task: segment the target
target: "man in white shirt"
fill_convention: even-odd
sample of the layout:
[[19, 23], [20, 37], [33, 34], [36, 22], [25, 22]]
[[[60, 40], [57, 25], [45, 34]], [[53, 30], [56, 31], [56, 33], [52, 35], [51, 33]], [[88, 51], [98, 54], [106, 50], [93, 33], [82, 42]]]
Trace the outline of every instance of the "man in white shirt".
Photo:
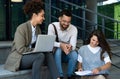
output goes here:
[[[73, 25], [71, 23], [72, 14], [71, 13], [69, 10], [65, 10], [61, 11], [59, 18], [59, 22], [54, 22], [50, 24], [49, 23], [48, 30], [48, 34], [51, 35], [56, 35], [55, 30], [56, 27], [56, 29], [58, 36], [58, 42], [57, 40], [54, 44], [55, 47], [57, 47], [56, 51], [54, 52], [54, 56], [56, 63], [57, 66], [60, 74], [61, 79], [64, 77], [64, 72], [63, 74], [62, 66], [61, 62], [64, 61], [66, 62], [67, 60], [68, 64], [68, 68], [67, 73], [68, 79], [70, 79], [70, 78], [72, 75], [75, 69], [77, 60], [77, 52], [75, 51], [77, 39], [77, 28]], [[54, 27], [55, 25], [55, 28]]]

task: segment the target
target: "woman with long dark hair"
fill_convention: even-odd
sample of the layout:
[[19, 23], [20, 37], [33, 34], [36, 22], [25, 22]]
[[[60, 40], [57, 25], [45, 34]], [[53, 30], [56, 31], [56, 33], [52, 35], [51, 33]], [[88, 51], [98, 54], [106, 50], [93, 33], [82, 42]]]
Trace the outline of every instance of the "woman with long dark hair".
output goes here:
[[94, 30], [90, 35], [88, 39], [88, 44], [81, 47], [80, 48], [78, 51], [78, 71], [87, 70], [93, 71], [92, 72], [92, 74], [95, 75], [97, 76], [83, 76], [82, 79], [106, 79], [106, 74], [109, 74], [108, 70], [111, 66], [111, 51], [109, 46], [102, 31], [98, 30]]

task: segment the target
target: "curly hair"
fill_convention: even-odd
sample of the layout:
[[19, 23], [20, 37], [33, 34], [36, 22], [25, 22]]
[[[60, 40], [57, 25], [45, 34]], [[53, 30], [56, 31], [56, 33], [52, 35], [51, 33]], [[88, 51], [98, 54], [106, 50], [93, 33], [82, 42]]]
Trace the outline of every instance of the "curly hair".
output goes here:
[[32, 0], [33, 1], [28, 1], [24, 6], [23, 8], [24, 12], [28, 17], [30, 19], [32, 17], [33, 13], [39, 14], [38, 13], [43, 10], [43, 2], [42, 1], [38, 1]]
[[90, 40], [93, 35], [97, 36], [98, 42], [99, 40], [99, 44], [98, 47], [99, 45], [102, 49], [101, 54], [100, 57], [101, 55], [101, 60], [103, 60], [103, 53], [105, 53], [105, 50], [107, 52], [110, 58], [111, 58], [111, 54], [112, 56], [111, 51], [109, 44], [108, 44], [102, 31], [98, 30], [94, 30], [94, 32], [93, 30], [88, 39], [88, 41], [87, 43], [89, 44], [90, 42]]

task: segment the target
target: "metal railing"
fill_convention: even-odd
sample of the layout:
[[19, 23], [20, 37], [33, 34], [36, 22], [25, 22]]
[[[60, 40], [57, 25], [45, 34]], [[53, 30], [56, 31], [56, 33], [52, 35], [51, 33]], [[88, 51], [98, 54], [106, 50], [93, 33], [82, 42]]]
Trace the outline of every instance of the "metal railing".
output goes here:
[[[81, 35], [82, 39], [86, 39], [88, 37], [84, 37], [88, 34], [89, 34], [90, 31], [86, 29], [86, 27], [90, 27], [93, 31], [93, 29], [98, 29], [98, 28], [102, 30], [105, 34], [106, 36], [110, 33], [113, 35], [111, 37], [114, 39], [119, 39], [120, 37], [120, 31], [119, 33], [118, 29], [120, 25], [120, 21], [114, 19], [110, 17], [103, 15], [99, 13], [97, 13], [91, 10], [87, 9], [83, 6], [80, 6], [72, 3], [65, 0], [59, 0], [61, 3], [69, 5], [72, 7], [76, 7], [82, 10], [82, 16], [79, 16], [75, 14], [73, 14], [73, 18], [74, 17], [81, 20], [82, 22], [82, 26], [77, 26], [76, 24], [77, 29], [82, 31]], [[89, 20], [85, 18], [86, 16], [86, 14], [87, 12], [93, 14], [94, 15], [98, 15], [96, 16], [102, 18], [100, 19], [100, 23], [93, 23]], [[58, 10], [56, 11], [60, 11], [62, 8], [57, 7], [52, 5], [51, 2], [49, 2], [49, 7], [51, 8], [49, 12], [51, 13], [50, 14], [50, 17], [51, 17], [55, 19], [59, 18], [58, 17], [53, 15], [52, 14], [50, 11], [53, 9]], [[108, 20], [111, 24], [112, 22], [111, 26], [112, 28], [116, 27], [116, 31], [115, 29], [112, 29], [108, 27], [106, 27], [107, 23]], [[49, 22], [51, 22], [51, 18], [50, 19], [49, 17]], [[89, 24], [93, 24], [91, 25], [87, 25], [87, 23]], [[51, 1], [52, 0], [48, 0], [50, 1]]]

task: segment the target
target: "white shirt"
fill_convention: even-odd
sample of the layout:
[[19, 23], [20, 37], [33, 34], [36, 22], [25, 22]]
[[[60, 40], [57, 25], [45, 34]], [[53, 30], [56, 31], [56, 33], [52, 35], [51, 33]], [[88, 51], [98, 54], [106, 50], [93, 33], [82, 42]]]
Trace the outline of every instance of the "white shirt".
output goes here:
[[35, 43], [37, 38], [35, 34], [36, 28], [37, 27], [34, 27], [31, 23], [32, 33], [32, 38], [30, 46], [31, 49], [31, 45], [32, 43], [33, 45], [34, 41]]
[[92, 53], [95, 54], [100, 50], [100, 47], [99, 46], [95, 47], [94, 48], [89, 45], [87, 45], [87, 46]]
[[52, 24], [54, 24], [56, 27], [58, 35], [59, 41], [61, 41], [59, 42], [55, 42], [54, 45], [56, 47], [60, 47], [60, 43], [61, 42], [64, 42], [68, 43], [72, 45], [72, 47], [73, 51], [76, 47], [77, 37], [77, 29], [74, 25], [70, 24], [68, 28], [66, 30], [62, 31], [60, 28], [60, 23], [59, 22], [55, 22], [51, 24], [49, 24], [48, 29], [48, 35], [55, 35], [55, 33], [54, 28]]

